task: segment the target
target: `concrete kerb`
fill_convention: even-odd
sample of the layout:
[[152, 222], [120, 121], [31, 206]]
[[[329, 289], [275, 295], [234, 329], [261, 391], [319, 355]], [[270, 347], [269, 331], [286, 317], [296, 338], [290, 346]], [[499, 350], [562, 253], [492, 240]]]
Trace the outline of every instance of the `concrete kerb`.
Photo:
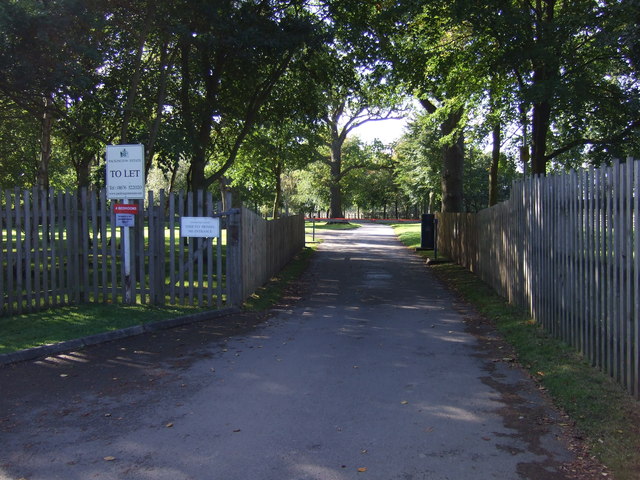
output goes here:
[[165, 330], [201, 321], [222, 317], [240, 312], [239, 308], [232, 307], [226, 309], [202, 312], [163, 320], [92, 335], [81, 338], [40, 346], [0, 355], [0, 366], [27, 361], [67, 352], [79, 350], [86, 347], [147, 333]]

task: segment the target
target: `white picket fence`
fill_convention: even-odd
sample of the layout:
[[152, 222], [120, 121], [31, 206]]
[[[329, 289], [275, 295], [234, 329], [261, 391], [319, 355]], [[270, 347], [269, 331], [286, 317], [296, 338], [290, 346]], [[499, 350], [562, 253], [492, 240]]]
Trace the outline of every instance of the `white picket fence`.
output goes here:
[[439, 214], [438, 247], [444, 255], [472, 270], [512, 303], [529, 309], [534, 319], [555, 336], [578, 349], [593, 365], [602, 369], [627, 388], [636, 398], [640, 397], [640, 161], [629, 160], [612, 166], [547, 177], [535, 176], [515, 184], [509, 200], [475, 214]]

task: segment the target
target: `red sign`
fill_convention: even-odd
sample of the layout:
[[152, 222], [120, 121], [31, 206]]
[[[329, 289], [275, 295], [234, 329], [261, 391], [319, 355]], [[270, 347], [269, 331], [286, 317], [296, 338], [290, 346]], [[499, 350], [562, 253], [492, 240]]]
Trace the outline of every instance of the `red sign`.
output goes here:
[[114, 204], [114, 213], [119, 214], [138, 214], [138, 205], [136, 204]]

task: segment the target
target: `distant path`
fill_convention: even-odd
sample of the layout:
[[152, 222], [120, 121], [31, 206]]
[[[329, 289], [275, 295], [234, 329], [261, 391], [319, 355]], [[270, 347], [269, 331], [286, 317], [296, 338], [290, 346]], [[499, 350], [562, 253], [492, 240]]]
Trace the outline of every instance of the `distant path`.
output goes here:
[[562, 464], [573, 458], [562, 442], [558, 422], [530, 380], [508, 360], [491, 331], [468, 321], [474, 318], [431, 275], [420, 259], [398, 243], [390, 227], [369, 224], [357, 230], [319, 233], [325, 239], [305, 279], [309, 288], [303, 299], [257, 328], [242, 326], [243, 316], [225, 321], [244, 331], [226, 340], [224, 329], [205, 323], [154, 335], [145, 335], [65, 356], [0, 369], [0, 480], [66, 480], [113, 479], [194, 480], [401, 480], [564, 479]]

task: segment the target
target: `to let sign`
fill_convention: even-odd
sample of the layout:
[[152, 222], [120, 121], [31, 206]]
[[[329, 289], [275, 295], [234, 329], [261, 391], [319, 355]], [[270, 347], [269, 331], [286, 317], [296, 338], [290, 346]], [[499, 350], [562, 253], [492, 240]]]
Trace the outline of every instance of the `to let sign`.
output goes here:
[[216, 238], [220, 237], [220, 223], [219, 218], [205, 217], [181, 217], [181, 222], [180, 235], [183, 237], [191, 237]]
[[144, 168], [144, 149], [143, 145], [108, 145], [106, 148], [106, 178], [107, 198], [112, 199], [144, 199], [144, 189], [145, 185]]

